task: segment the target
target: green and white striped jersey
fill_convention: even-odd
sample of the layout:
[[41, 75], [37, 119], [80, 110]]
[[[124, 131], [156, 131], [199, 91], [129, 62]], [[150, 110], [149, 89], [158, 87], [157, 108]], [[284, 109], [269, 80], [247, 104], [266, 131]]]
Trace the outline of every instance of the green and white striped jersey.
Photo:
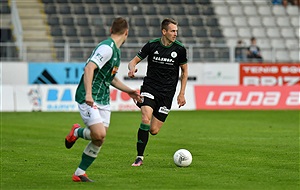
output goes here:
[[[86, 63], [92, 62], [96, 64], [98, 68], [94, 72], [92, 84], [92, 96], [95, 102], [100, 103], [98, 104], [106, 105], [110, 104], [110, 91], [109, 87], [118, 70], [120, 64], [120, 60], [121, 54], [120, 49], [116, 45], [113, 39], [109, 38], [99, 43], [92, 53], [88, 59]], [[76, 102], [81, 104], [85, 102], [85, 96], [86, 94], [84, 84], [84, 74], [83, 74], [77, 88], [75, 98]]]

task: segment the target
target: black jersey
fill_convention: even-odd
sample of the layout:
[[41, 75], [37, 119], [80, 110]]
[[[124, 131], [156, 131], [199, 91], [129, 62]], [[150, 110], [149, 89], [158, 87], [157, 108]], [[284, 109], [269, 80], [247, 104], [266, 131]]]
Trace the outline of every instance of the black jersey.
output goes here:
[[138, 53], [137, 56], [141, 59], [145, 59], [148, 55], [147, 61], [148, 63], [147, 68], [147, 72], [143, 82], [143, 86], [151, 87], [154, 90], [162, 95], [170, 96], [174, 96], [179, 76], [179, 66], [187, 63], [187, 53], [185, 47], [177, 40], [169, 46], [164, 46], [161, 42], [161, 38], [156, 38], [158, 39], [151, 40], [146, 43]]

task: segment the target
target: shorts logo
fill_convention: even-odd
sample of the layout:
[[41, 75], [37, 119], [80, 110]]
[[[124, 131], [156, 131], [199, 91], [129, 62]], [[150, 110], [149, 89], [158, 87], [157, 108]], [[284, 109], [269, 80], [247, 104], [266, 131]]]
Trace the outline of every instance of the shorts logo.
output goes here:
[[170, 110], [168, 109], [164, 106], [162, 107], [160, 107], [158, 112], [160, 112], [158, 113], [168, 114]]
[[141, 96], [146, 97], [152, 99], [154, 99], [154, 96], [151, 94], [147, 92], [143, 92], [142, 91]]

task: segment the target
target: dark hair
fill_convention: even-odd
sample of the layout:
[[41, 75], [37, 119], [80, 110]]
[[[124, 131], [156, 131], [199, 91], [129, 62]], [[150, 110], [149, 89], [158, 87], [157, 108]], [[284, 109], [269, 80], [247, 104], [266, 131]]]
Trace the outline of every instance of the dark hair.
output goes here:
[[111, 34], [123, 34], [129, 27], [127, 20], [121, 17], [117, 17], [119, 18], [115, 18], [112, 23], [111, 30]]
[[164, 30], [168, 30], [169, 23], [170, 25], [171, 23], [175, 25], [178, 25], [178, 22], [173, 19], [169, 18], [165, 18], [162, 22], [161, 25], [161, 30], [166, 29]]
[[250, 37], [252, 38], [249, 40], [253, 41], [257, 39], [255, 37]]

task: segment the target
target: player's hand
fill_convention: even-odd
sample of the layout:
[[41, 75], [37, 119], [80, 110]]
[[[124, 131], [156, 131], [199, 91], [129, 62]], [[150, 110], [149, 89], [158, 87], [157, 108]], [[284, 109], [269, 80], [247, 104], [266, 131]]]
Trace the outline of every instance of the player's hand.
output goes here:
[[135, 74], [138, 70], [134, 68], [130, 70], [129, 69], [128, 76], [128, 77], [133, 78], [135, 77]]
[[85, 100], [86, 104], [92, 107], [93, 107], [94, 103], [94, 101], [91, 95], [86, 95]]
[[133, 99], [135, 103], [137, 102], [142, 103], [142, 95], [141, 97], [138, 90], [134, 90], [128, 93], [128, 95]]
[[185, 96], [181, 94], [179, 94], [177, 98], [177, 102], [179, 106], [179, 108], [185, 105], [186, 103]]

